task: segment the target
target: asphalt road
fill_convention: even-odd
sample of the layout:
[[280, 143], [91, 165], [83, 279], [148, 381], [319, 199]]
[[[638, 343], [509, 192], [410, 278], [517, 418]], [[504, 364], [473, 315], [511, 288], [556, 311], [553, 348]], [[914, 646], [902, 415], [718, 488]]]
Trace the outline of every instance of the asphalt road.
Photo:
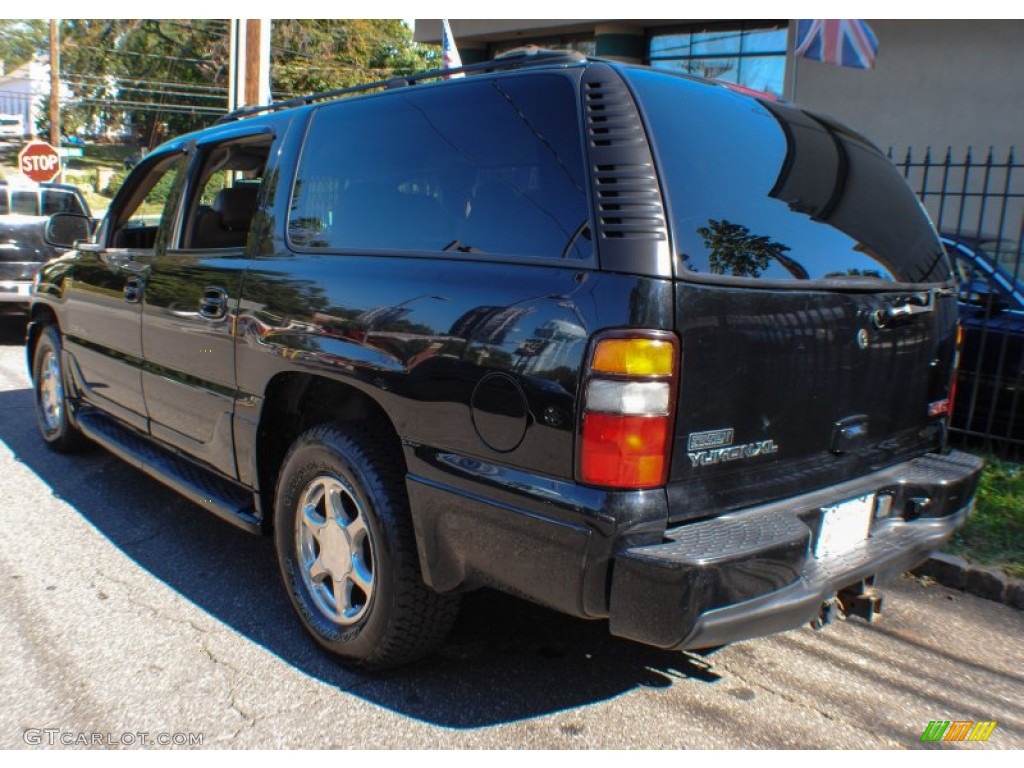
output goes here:
[[[438, 656], [411, 668], [376, 676], [349, 672], [318, 650], [295, 621], [278, 580], [271, 541], [249, 536], [221, 522], [100, 449], [71, 458], [49, 452], [37, 434], [22, 348], [23, 321], [0, 319], [0, 748], [78, 745], [131, 746], [200, 733], [204, 747], [565, 748], [1024, 748], [1024, 612], [905, 577], [889, 591], [890, 606], [873, 626], [854, 619], [817, 633], [808, 628], [724, 648], [705, 656], [659, 651], [609, 637], [604, 623], [571, 619], [490, 591], [468, 595], [454, 634]], [[995, 720], [998, 724], [987, 743], [921, 744], [920, 735], [931, 720]]]

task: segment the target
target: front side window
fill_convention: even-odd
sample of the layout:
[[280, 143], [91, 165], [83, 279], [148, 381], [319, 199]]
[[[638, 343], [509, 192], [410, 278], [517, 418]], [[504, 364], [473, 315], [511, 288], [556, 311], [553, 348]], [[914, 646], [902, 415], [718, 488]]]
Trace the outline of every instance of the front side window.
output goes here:
[[290, 207], [288, 228], [290, 243], [301, 248], [349, 252], [400, 251], [582, 259], [592, 252], [582, 150], [574, 85], [561, 75], [483, 78], [433, 86], [419, 86], [362, 100], [322, 106], [314, 115], [303, 149]]
[[109, 217], [112, 232], [110, 242], [110, 247], [149, 250], [155, 248], [156, 238], [162, 218], [168, 210], [168, 202], [175, 197], [178, 183], [188, 159], [183, 155], [174, 155], [147, 166], [148, 171], [136, 170], [130, 179], [134, 179], [136, 173], [141, 174], [141, 181], [135, 185], [128, 197], [119, 203], [119, 209], [112, 212]]
[[736, 84], [780, 97], [783, 91], [787, 42], [787, 22], [773, 22], [734, 22], [727, 26], [695, 26], [682, 31], [652, 35], [649, 44], [649, 64], [654, 67]]

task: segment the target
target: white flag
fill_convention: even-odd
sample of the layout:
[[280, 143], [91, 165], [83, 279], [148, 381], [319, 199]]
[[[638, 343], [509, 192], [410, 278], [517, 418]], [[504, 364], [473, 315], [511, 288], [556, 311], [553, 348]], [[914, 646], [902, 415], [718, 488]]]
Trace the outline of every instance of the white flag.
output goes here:
[[[453, 69], [462, 67], [462, 63], [447, 19], [442, 19], [442, 69]], [[458, 73], [452, 77], [462, 77], [463, 73]]]

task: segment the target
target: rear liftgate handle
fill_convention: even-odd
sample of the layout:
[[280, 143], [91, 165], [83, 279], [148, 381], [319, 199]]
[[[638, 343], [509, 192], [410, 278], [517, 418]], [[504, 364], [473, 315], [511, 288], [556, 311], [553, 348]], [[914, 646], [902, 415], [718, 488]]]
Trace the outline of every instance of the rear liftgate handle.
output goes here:
[[911, 320], [915, 315], [932, 312], [934, 308], [934, 295], [930, 292], [923, 292], [910, 295], [900, 299], [890, 307], [877, 310], [872, 314], [872, 320], [875, 326], [880, 330], [894, 325], [898, 325]]

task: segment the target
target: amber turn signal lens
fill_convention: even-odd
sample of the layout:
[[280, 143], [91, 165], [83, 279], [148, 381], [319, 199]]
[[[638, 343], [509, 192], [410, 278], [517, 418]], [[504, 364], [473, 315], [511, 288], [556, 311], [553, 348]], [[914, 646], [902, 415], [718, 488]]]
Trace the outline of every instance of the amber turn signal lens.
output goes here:
[[674, 356], [674, 345], [669, 341], [639, 338], [605, 339], [599, 341], [595, 349], [591, 369], [594, 373], [605, 373], [642, 376], [652, 375], [669, 376], [673, 374], [675, 365]]

